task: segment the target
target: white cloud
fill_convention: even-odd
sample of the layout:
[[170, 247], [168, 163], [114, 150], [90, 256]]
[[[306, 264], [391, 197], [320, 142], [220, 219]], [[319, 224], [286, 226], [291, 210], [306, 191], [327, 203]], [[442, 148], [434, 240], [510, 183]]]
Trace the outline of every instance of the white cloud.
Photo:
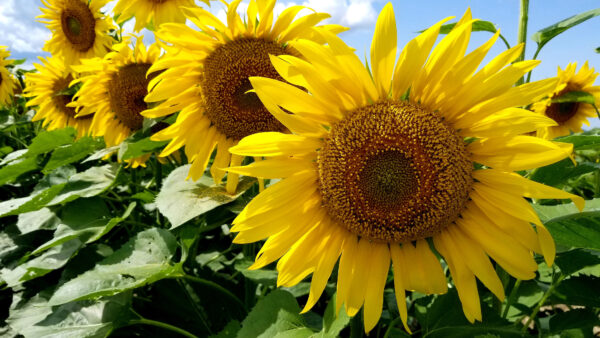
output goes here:
[[[316, 11], [330, 14], [331, 18], [323, 22], [333, 24], [338, 24], [355, 29], [370, 27], [376, 20], [377, 16], [377, 12], [373, 6], [374, 0], [308, 0], [303, 2], [283, 1], [276, 3], [274, 10], [275, 16], [278, 16], [282, 11], [291, 6], [300, 4]], [[223, 6], [218, 5], [218, 3], [213, 3], [209, 10], [218, 17], [221, 21], [226, 22], [226, 13]], [[237, 11], [240, 15], [244, 15], [248, 5], [246, 1], [240, 4]], [[310, 13], [307, 11], [301, 11], [298, 16]]]
[[41, 4], [39, 0], [2, 0], [0, 7], [0, 38], [0, 45], [7, 45], [11, 51], [19, 52], [40, 53], [45, 41], [50, 38], [51, 34], [43, 25], [34, 21], [34, 17], [42, 13], [37, 8]]

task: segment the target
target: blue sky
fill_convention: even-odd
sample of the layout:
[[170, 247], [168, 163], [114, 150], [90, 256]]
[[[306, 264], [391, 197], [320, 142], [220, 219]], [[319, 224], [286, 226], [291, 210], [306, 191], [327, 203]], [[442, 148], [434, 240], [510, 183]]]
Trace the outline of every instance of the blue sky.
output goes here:
[[[461, 16], [468, 7], [473, 11], [473, 17], [493, 22], [512, 46], [517, 42], [519, 0], [428, 0], [414, 1], [402, 0], [392, 2], [396, 16], [398, 31], [399, 47], [403, 45], [415, 36], [417, 32], [448, 16]], [[38, 55], [46, 55], [42, 50], [43, 43], [50, 35], [43, 25], [35, 21], [35, 16], [40, 14], [41, 0], [0, 0], [0, 45], [7, 45], [14, 58], [28, 58], [26, 66], [30, 66], [36, 59]], [[388, 1], [376, 0], [285, 0], [279, 2], [276, 8], [276, 13], [291, 4], [304, 4], [318, 11], [329, 12], [332, 16], [330, 23], [339, 23], [350, 27], [351, 31], [341, 34], [347, 43], [355, 48], [358, 55], [363, 56], [368, 53], [377, 15]], [[558, 36], [545, 47], [538, 57], [543, 63], [533, 71], [533, 79], [555, 76], [557, 67], [564, 67], [570, 62], [588, 62], [600, 72], [600, 54], [595, 52], [595, 48], [600, 47], [600, 17], [596, 17]], [[600, 0], [588, 0], [562, 1], [556, 0], [530, 0], [528, 37], [538, 30], [576, 14], [600, 7]], [[490, 37], [489, 32], [474, 32], [470, 47], [474, 49]], [[504, 44], [498, 42], [489, 53], [488, 60], [505, 49]], [[223, 16], [222, 5], [215, 1], [211, 10], [219, 16]], [[535, 43], [529, 40], [526, 57], [531, 58], [535, 49]], [[106, 9], [110, 10], [114, 4], [114, 0]], [[593, 125], [600, 126], [597, 119]]]

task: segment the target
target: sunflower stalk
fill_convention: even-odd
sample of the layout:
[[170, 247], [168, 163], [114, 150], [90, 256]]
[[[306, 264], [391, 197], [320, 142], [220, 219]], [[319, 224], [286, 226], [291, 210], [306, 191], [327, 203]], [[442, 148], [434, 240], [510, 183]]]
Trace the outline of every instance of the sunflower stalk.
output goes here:
[[[523, 61], [525, 58], [526, 47], [528, 18], [529, 0], [521, 0], [520, 5], [519, 27], [518, 30], [518, 44], [523, 44], [523, 49], [521, 55], [514, 61], [516, 62]], [[517, 85], [521, 85], [526, 81], [524, 76], [518, 80]]]

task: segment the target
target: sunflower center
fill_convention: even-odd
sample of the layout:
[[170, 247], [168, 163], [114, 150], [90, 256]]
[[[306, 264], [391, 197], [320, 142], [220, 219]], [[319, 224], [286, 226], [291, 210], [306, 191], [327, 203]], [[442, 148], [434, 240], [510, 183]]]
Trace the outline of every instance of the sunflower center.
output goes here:
[[96, 35], [95, 34], [95, 18], [88, 5], [80, 0], [66, 0], [61, 15], [61, 22], [62, 30], [69, 42], [73, 45], [75, 49], [81, 52], [85, 52], [93, 47]]
[[205, 113], [217, 130], [229, 138], [239, 140], [246, 136], [259, 132], [272, 131], [285, 131], [284, 126], [274, 118], [264, 106], [254, 92], [248, 92], [252, 87], [248, 78], [252, 76], [266, 77], [284, 81], [272, 65], [268, 55], [298, 54], [289, 47], [285, 47], [272, 41], [253, 38], [243, 38], [225, 43], [214, 50], [204, 61], [204, 77], [201, 84], [206, 107]]
[[143, 122], [143, 117], [139, 114], [148, 108], [143, 98], [148, 94], [147, 89], [149, 81], [157, 75], [153, 73], [146, 77], [146, 73], [152, 64], [140, 63], [136, 63], [122, 66], [118, 71], [113, 74], [109, 84], [109, 93], [111, 109], [119, 120], [127, 127], [133, 131], [141, 129]]
[[384, 101], [350, 112], [347, 117], [332, 127], [329, 136], [318, 156], [319, 184], [324, 206], [335, 221], [357, 235], [379, 242], [406, 242], [428, 237], [438, 232], [457, 218], [467, 201], [472, 184], [472, 163], [469, 159], [462, 138], [436, 114], [412, 104]]
[[[546, 115], [554, 120], [558, 123], [561, 124], [567, 121], [573, 117], [577, 113], [579, 106], [579, 102], [560, 102], [556, 103], [552, 103], [546, 111]], [[565, 89], [556, 96], [559, 97], [565, 94], [569, 93], [569, 89]]]
[[76, 112], [74, 108], [68, 107], [66, 106], [72, 101], [74, 94], [68, 93], [69, 85], [73, 80], [71, 73], [67, 77], [57, 80], [52, 87], [53, 93], [52, 101], [57, 109], [66, 116], [71, 118], [75, 117]]

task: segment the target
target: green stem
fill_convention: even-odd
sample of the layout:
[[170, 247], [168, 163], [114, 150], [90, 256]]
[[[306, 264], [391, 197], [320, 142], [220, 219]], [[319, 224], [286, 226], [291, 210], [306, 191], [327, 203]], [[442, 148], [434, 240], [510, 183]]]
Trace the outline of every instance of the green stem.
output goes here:
[[401, 317], [398, 317], [391, 321], [383, 337], [384, 338], [388, 338], [390, 335], [394, 327], [402, 320]]
[[143, 318], [131, 320], [127, 322], [123, 326], [137, 325], [141, 324], [142, 325], [148, 325], [162, 328], [170, 331], [175, 332], [183, 336], [191, 338], [198, 338], [197, 336], [187, 331], [169, 324], [157, 321], [156, 321]]
[[185, 274], [183, 275], [178, 275], [175, 277], [183, 278], [199, 284], [201, 284], [212, 288], [220, 292], [229, 298], [237, 304], [246, 312], [247, 310], [243, 302], [239, 301], [241, 300], [228, 290], [217, 284], [211, 281], [207, 280], [194, 276]]
[[546, 301], [553, 293], [556, 287], [561, 283], [565, 276], [561, 275], [560, 276], [555, 282], [554, 281], [548, 290], [546, 292], [543, 297], [538, 303], [529, 317], [526, 322], [522, 329], [523, 333], [528, 328], [531, 323], [535, 318], [539, 312], [540, 309]]
[[518, 278], [515, 283], [507, 300], [507, 301], [506, 305], [502, 314], [502, 318], [506, 318], [508, 314], [510, 308], [516, 299], [517, 293], [519, 288], [522, 281]]
[[183, 292], [190, 303], [195, 312], [197, 317], [198, 317], [205, 328], [207, 329], [208, 333], [212, 335], [212, 332], [208, 323], [208, 321], [202, 313], [198, 308], [198, 304], [192, 297], [188, 289], [187, 288], [188, 285], [186, 281], [179, 279], [181, 280], [177, 280], [178, 284], [182, 288]]
[[364, 337], [363, 331], [364, 332], [362, 317], [362, 310], [354, 316], [351, 320], [350, 335], [351, 338], [360, 338]]
[[505, 44], [507, 48], [508, 49], [512, 48], [511, 47], [509, 43], [506, 39], [501, 33], [499, 36], [501, 39]]
[[[533, 60], [535, 60], [537, 57], [543, 46], [539, 45], [538, 46], [534, 55], [532, 59]], [[529, 71], [527, 75], [527, 79], [526, 82], [529, 83], [531, 79], [532, 70], [530, 71]]]
[[[518, 44], [523, 43], [523, 49], [521, 55], [514, 61], [516, 62], [524, 60], [526, 47], [527, 33], [528, 16], [529, 0], [521, 0], [520, 5], [520, 13], [518, 35]], [[522, 76], [517, 83], [517, 85], [523, 84], [525, 79]]]

